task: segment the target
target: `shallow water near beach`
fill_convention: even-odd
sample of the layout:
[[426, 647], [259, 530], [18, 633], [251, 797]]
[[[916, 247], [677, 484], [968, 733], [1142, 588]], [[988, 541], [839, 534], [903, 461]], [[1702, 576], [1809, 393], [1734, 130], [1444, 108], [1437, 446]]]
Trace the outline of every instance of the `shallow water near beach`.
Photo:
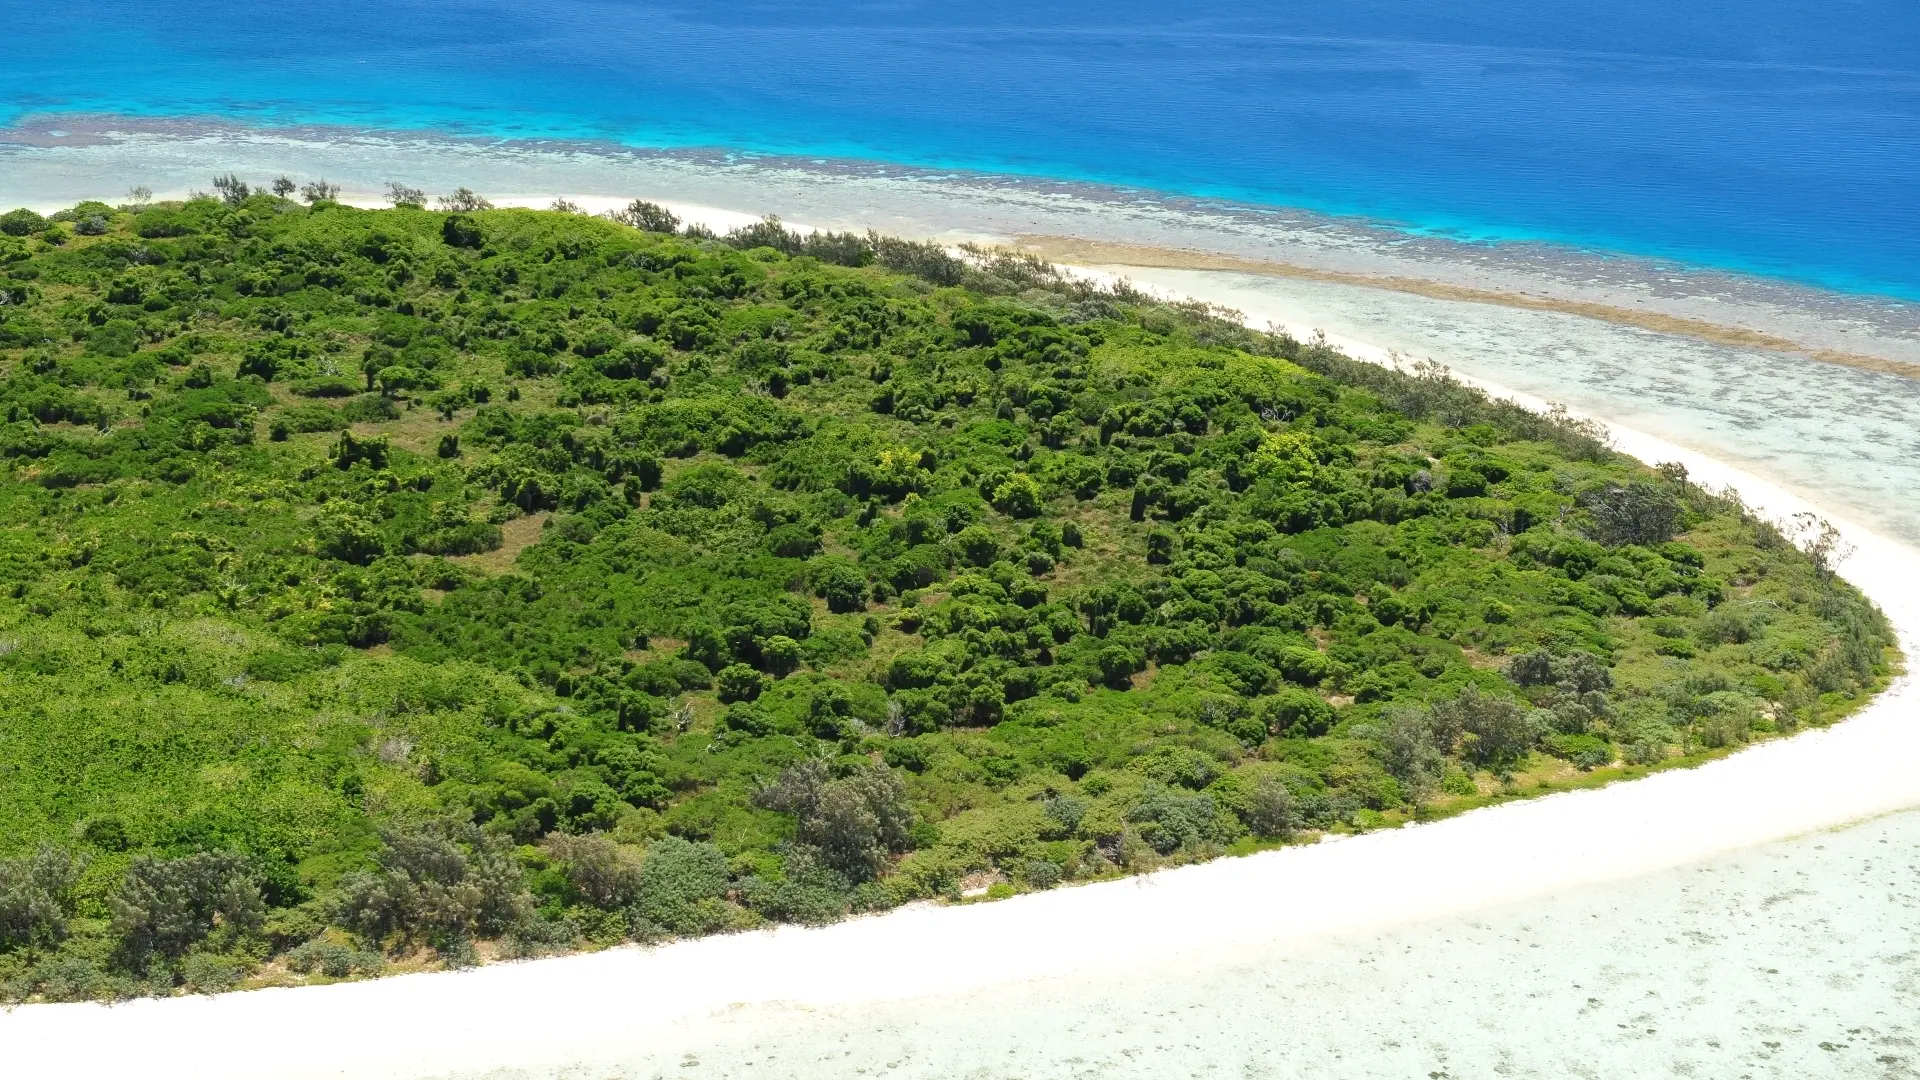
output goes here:
[[556, 1063], [553, 1071], [451, 1074], [593, 1078], [724, 1077], [1076, 1078], [1081, 1077], [1702, 1077], [1920, 1077], [1920, 813], [1909, 812], [1627, 882], [1366, 937], [1269, 948], [1195, 964], [1006, 986], [961, 995], [826, 1008], [748, 1007], [678, 1028], [626, 1059]]
[[1412, 0], [1314, 0], [1278, 6], [1243, 0], [1207, 0], [1174, 8], [1144, 0], [829, 4], [806, 0], [720, 5], [664, 0], [346, 2], [272, 16], [221, 0], [190, 0], [158, 9], [124, 0], [82, 0], [58, 5], [2, 0], [0, 17], [13, 47], [0, 71], [0, 124], [25, 112], [87, 112], [604, 141], [631, 147], [698, 147], [1041, 177], [1389, 219], [1419, 235], [1544, 240], [1750, 271], [1850, 289], [1920, 295], [1920, 17], [1900, 0], [1853, 0], [1838, 10], [1777, 0], [1723, 0], [1427, 4]]

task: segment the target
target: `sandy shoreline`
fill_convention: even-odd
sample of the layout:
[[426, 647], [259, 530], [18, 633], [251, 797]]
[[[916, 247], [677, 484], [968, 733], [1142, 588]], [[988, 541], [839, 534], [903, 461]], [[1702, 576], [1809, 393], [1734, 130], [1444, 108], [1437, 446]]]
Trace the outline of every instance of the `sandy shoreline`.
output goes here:
[[1920, 301], [1884, 295], [1850, 293], [1737, 271], [1536, 241], [1478, 242], [1440, 233], [1409, 231], [1395, 222], [1050, 178], [917, 167], [859, 159], [768, 156], [714, 148], [652, 149], [593, 139], [506, 139], [332, 125], [261, 126], [208, 117], [164, 117], [34, 112], [0, 128], [0, 201], [50, 211], [85, 196], [115, 201], [135, 182], [170, 198], [207, 185], [212, 174], [234, 171], [256, 183], [268, 176], [327, 177], [351, 194], [377, 198], [394, 179], [440, 193], [462, 184], [491, 196], [559, 191], [608, 197], [672, 198], [787, 217], [828, 227], [941, 239], [1051, 237], [1152, 251], [1122, 261], [1190, 260], [1195, 254], [1379, 279], [1407, 279], [1478, 292], [1524, 296], [1676, 318], [1742, 334], [1750, 332], [1820, 350], [1920, 365]]
[[1824, 362], [1908, 377], [1920, 377], [1920, 364], [1889, 358], [1816, 346], [1771, 333], [1655, 311], [1567, 298], [1461, 285], [1426, 278], [1343, 272], [1269, 260], [1252, 259], [1198, 251], [1113, 243], [1054, 236], [1022, 236], [1015, 238], [1020, 247], [1062, 264], [1226, 271], [1272, 277], [1331, 282], [1414, 294], [1431, 298], [1573, 314], [1620, 325], [1694, 338], [1719, 345], [1792, 353]]
[[[1920, 804], [1920, 691], [1905, 677], [1855, 717], [1834, 728], [1766, 744], [1699, 768], [1477, 811], [1451, 820], [1111, 882], [962, 907], [919, 906], [821, 929], [789, 928], [675, 944], [360, 983], [120, 1004], [25, 1006], [0, 1015], [0, 1044], [21, 1076], [426, 1076], [532, 1068], [547, 1072], [614, 1059], [674, 1026], [753, 1003], [786, 1002], [805, 1007], [902, 1000], [1064, 975], [1216, 963], [1249, 948], [1368, 933], [1638, 875]], [[1887, 611], [1909, 656], [1920, 646], [1920, 553], [1826, 512], [1857, 550], [1841, 570]], [[1605, 416], [1620, 449], [1646, 461], [1680, 461], [1704, 485], [1737, 488], [1750, 504], [1776, 518], [1819, 508], [1781, 486], [1706, 455], [1620, 426]], [[755, 216], [713, 207], [671, 204], [682, 216], [723, 230]], [[1385, 361], [1385, 351], [1358, 340], [1332, 341], [1361, 359]], [[543, 207], [552, 196], [494, 200]], [[619, 200], [576, 198], [589, 211]], [[1503, 393], [1536, 408], [1545, 402]]]
[[[1256, 259], [1199, 250], [1119, 243], [1063, 236], [1021, 234], [1006, 238], [983, 234], [979, 239], [989, 243], [1004, 241], [1061, 265], [1129, 271], [1159, 269], [1219, 271], [1267, 277], [1327, 282], [1405, 293], [1436, 299], [1569, 314], [1622, 326], [1687, 337], [1717, 345], [1779, 352], [1880, 373], [1920, 379], [1920, 363], [1822, 346], [1755, 329], [1623, 305], [1459, 284], [1425, 277], [1342, 271], [1265, 259]], [[675, 214], [721, 232], [758, 220], [754, 214], [700, 204], [661, 200]], [[626, 205], [623, 199], [579, 195], [571, 200], [584, 210], [596, 214]], [[538, 196], [495, 199], [498, 206], [545, 208], [553, 199]], [[357, 199], [354, 204], [375, 207], [385, 204], [373, 199]], [[807, 232], [815, 227], [803, 222], [788, 223]]]

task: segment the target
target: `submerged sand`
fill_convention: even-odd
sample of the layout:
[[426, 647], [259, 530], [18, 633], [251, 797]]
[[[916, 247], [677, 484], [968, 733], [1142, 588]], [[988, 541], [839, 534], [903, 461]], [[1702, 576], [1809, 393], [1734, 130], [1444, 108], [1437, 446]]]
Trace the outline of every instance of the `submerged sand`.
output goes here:
[[[719, 1075], [742, 1075], [760, 1062], [768, 1075], [840, 1076], [866, 1070], [919, 1076], [1150, 1075], [1200, 1061], [1258, 1076], [1249, 1063], [1288, 1039], [1285, 1024], [1312, 1025], [1310, 983], [1281, 994], [1268, 975], [1297, 962], [1303, 971], [1346, 970], [1412, 927], [1467, 928], [1477, 912], [1555, 911], [1576, 937], [1588, 926], [1544, 898], [1572, 892], [1590, 905], [1611, 885], [1920, 804], [1920, 692], [1904, 677], [1855, 717], [1833, 728], [1765, 744], [1695, 769], [1473, 812], [1450, 820], [987, 904], [914, 907], [821, 929], [788, 928], [674, 944], [359, 983], [120, 1004], [26, 1006], [0, 1016], [0, 1046], [19, 1075], [190, 1077], [271, 1076], [698, 1075], [705, 1046]], [[1640, 431], [1603, 412], [1619, 448], [1648, 462], [1681, 461], [1701, 483], [1733, 489], [1773, 518], [1821, 512], [1857, 549], [1841, 570], [1888, 612], [1909, 655], [1920, 642], [1920, 553], [1723, 458]], [[1252, 992], [1258, 982], [1270, 1008], [1302, 1010], [1238, 1029], [1239, 1048], [1191, 1045], [1180, 1011], [1194, 994]], [[1456, 995], [1485, 1006], [1527, 984], [1517, 973], [1492, 969]], [[1386, 348], [1336, 336], [1333, 343], [1366, 360], [1392, 361]], [[1604, 955], [1612, 927], [1594, 924], [1586, 948]], [[915, 1054], [915, 1031], [948, 1047], [939, 1055]], [[958, 1002], [970, 1003], [945, 1028], [932, 1021]], [[1285, 322], [1257, 309], [1241, 300], [1250, 322]], [[1501, 1010], [1480, 1008], [1478, 1024], [1497, 1024]], [[1381, 985], [1372, 991], [1390, 1001], [1405, 988]], [[1367, 1024], [1349, 1017], [1355, 1039]]]
[[1022, 236], [1015, 238], [1019, 247], [1061, 264], [1122, 267], [1133, 274], [1152, 269], [1215, 271], [1333, 283], [1413, 294], [1434, 299], [1564, 313], [1665, 334], [1685, 336], [1718, 345], [1794, 354], [1819, 361], [1907, 377], [1920, 377], [1920, 362], [1817, 346], [1776, 333], [1625, 305], [1456, 284], [1422, 277], [1346, 272], [1275, 261], [1197, 251], [1053, 236]]

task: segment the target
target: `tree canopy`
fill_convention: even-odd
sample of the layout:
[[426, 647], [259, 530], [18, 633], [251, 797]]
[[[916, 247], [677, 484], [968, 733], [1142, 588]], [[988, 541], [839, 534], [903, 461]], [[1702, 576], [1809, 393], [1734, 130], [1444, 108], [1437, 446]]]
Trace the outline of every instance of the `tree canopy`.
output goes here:
[[1837, 716], [1879, 685], [1892, 637], [1861, 596], [1737, 503], [1607, 451], [1601, 432], [1485, 399], [1430, 368], [1397, 374], [1189, 307], [1077, 282], [1028, 257], [845, 234], [797, 234], [773, 219], [717, 239], [641, 202], [613, 217], [495, 208], [465, 188], [439, 202], [396, 184], [393, 210], [345, 208], [326, 183], [254, 185], [228, 175], [214, 198], [0, 217], [0, 997], [57, 999], [264, 984], [841, 916], [921, 898], [1042, 888], [1428, 814], [1684, 760]]

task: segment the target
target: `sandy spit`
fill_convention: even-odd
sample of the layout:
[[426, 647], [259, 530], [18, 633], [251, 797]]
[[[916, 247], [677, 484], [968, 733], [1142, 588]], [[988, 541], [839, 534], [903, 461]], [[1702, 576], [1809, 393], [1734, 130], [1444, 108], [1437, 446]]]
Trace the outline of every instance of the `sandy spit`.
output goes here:
[[[1699, 768], [1477, 811], [1454, 819], [1116, 881], [961, 907], [921, 905], [820, 929], [787, 928], [673, 944], [348, 984], [124, 1003], [23, 1006], [0, 1014], [0, 1040], [8, 1075], [83, 1077], [424, 1077], [534, 1069], [555, 1075], [630, 1056], [676, 1026], [749, 1004], [846, 1005], [945, 994], [1046, 977], [1216, 962], [1253, 947], [1378, 931], [1637, 876], [1920, 804], [1920, 691], [1904, 677], [1854, 718], [1832, 728], [1765, 744]], [[1826, 513], [1856, 549], [1841, 571], [1887, 611], [1909, 656], [1920, 646], [1920, 553]], [[1617, 447], [1646, 461], [1681, 461], [1702, 484], [1737, 489], [1750, 505], [1780, 519], [1821, 509], [1760, 477], [1609, 421]], [[739, 223], [713, 208], [675, 207], [686, 217], [724, 227]], [[1332, 341], [1356, 357], [1386, 363], [1391, 357], [1362, 341]], [[1534, 408], [1546, 403], [1504, 393]]]

